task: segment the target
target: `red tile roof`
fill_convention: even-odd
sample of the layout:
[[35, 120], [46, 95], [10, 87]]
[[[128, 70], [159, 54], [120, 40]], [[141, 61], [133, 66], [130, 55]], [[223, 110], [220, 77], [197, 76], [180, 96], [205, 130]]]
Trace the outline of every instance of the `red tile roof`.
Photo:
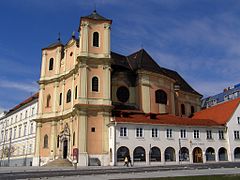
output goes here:
[[132, 114], [125, 117], [115, 117], [115, 121], [120, 123], [124, 123], [143, 124], [148, 124], [171, 125], [190, 126], [218, 126], [220, 125], [212, 120], [200, 119], [194, 119], [181, 117], [167, 114], [163, 115], [158, 115], [157, 114], [156, 119], [150, 119], [150, 117], [149, 115], [141, 114]]
[[227, 123], [230, 119], [232, 115], [238, 106], [240, 102], [240, 98], [239, 98], [219, 104], [201, 111], [195, 113], [193, 117], [191, 118], [196, 119], [210, 119], [218, 123], [219, 124], [223, 125]]
[[20, 103], [16, 106], [10, 110], [9, 111], [7, 114], [11, 113], [11, 112], [16, 110], [25, 105], [28, 103], [29, 103], [35, 99], [37, 99], [39, 97], [39, 93], [37, 91], [37, 93], [28, 98], [22, 102]]

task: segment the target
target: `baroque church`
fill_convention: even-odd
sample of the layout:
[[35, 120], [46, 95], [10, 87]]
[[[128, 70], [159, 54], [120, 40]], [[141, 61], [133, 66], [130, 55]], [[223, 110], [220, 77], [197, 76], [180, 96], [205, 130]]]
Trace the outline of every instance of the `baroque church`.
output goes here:
[[60, 40], [42, 49], [42, 57], [41, 74], [39, 82], [39, 104], [38, 115], [35, 120], [37, 124], [36, 135], [36, 147], [35, 152], [34, 165], [43, 165], [60, 158], [67, 159], [72, 162], [76, 162], [78, 166], [89, 166], [91, 159], [98, 159], [100, 164], [104, 166], [110, 165], [113, 153], [109, 143], [110, 134], [109, 129], [109, 124], [119, 117], [126, 117], [130, 114], [137, 118], [140, 116], [147, 116], [153, 119], [160, 115], [170, 115], [181, 118], [187, 118], [193, 115], [193, 113], [200, 110], [200, 100], [202, 95], [197, 92], [175, 71], [159, 66], [155, 60], [143, 49], [126, 56], [111, 51], [111, 30], [112, 20], [106, 18], [93, 11], [90, 15], [81, 17], [79, 28], [79, 37], [72, 36], [65, 45]]

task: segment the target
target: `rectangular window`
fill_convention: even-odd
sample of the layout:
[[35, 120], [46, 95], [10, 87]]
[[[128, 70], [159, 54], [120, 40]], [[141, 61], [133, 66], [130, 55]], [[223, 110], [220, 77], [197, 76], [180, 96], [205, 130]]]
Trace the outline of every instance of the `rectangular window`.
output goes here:
[[240, 139], [239, 132], [240, 131], [234, 131], [234, 139], [240, 140], [238, 139]]
[[213, 139], [212, 136], [212, 131], [210, 130], [208, 130], [206, 131], [207, 135], [207, 139]]
[[31, 123], [30, 128], [30, 134], [34, 133], [33, 132], [33, 123]]
[[32, 108], [32, 116], [33, 116], [35, 112], [35, 108], [33, 106]]
[[239, 125], [240, 123], [240, 117], [237, 117], [237, 121]]
[[222, 140], [224, 139], [224, 131], [222, 130], [217, 131], [219, 132], [219, 139]]
[[24, 126], [24, 136], [28, 135], [27, 134], [27, 123], [25, 123]]
[[33, 153], [32, 152], [32, 144], [30, 144], [29, 147], [29, 154]]
[[166, 132], [166, 137], [168, 138], [172, 138], [172, 129], [167, 129]]
[[14, 130], [13, 139], [17, 138], [16, 137], [17, 126], [16, 128], [15, 126]]
[[194, 139], [199, 139], [200, 138], [199, 131], [200, 130], [194, 130]]
[[77, 99], [77, 93], [78, 95], [77, 89], [77, 85], [75, 88], [75, 99]]
[[141, 128], [136, 128], [136, 137], [143, 137], [143, 129]]
[[25, 118], [29, 117], [28, 116], [28, 111], [26, 109], [25, 114]]
[[185, 129], [181, 129], [180, 132], [180, 138], [186, 138], [186, 130]]
[[18, 136], [20, 139], [21, 135], [21, 125], [19, 127]]
[[62, 103], [62, 93], [60, 93], [59, 98], [59, 105], [63, 104]]
[[154, 138], [158, 137], [158, 129], [156, 128], [152, 128], [152, 136], [153, 138], [156, 137]]
[[122, 137], [126, 137], [127, 135], [127, 128], [125, 127], [120, 127], [120, 136]]

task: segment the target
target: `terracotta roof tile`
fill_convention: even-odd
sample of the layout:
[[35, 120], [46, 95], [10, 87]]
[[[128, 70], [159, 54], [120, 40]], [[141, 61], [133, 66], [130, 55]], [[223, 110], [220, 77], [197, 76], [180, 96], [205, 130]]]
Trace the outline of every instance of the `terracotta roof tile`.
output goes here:
[[126, 117], [115, 117], [115, 121], [120, 123], [145, 124], [171, 125], [190, 126], [218, 126], [220, 125], [212, 120], [202, 119], [195, 119], [180, 117], [172, 115], [167, 114], [165, 115], [158, 115], [157, 114], [156, 119], [150, 119], [150, 117], [149, 115], [139, 114], [131, 114], [133, 115], [129, 115]]
[[11, 112], [16, 110], [25, 105], [28, 103], [29, 103], [35, 99], [37, 99], [39, 97], [39, 93], [38, 92], [36, 93], [30, 97], [20, 103], [16, 106], [10, 110], [9, 111], [7, 114], [11, 113]]
[[240, 102], [240, 98], [238, 98], [233, 100], [225, 102], [203, 110], [195, 113], [193, 117], [191, 118], [196, 119], [211, 119], [219, 124], [225, 125], [230, 119], [235, 110], [239, 104]]

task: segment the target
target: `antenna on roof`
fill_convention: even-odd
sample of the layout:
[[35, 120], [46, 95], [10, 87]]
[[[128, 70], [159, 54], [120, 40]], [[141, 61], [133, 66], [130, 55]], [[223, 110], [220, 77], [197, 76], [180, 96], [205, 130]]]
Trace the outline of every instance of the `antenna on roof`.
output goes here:
[[60, 43], [61, 40], [60, 35], [60, 31], [58, 34], [58, 40]]

